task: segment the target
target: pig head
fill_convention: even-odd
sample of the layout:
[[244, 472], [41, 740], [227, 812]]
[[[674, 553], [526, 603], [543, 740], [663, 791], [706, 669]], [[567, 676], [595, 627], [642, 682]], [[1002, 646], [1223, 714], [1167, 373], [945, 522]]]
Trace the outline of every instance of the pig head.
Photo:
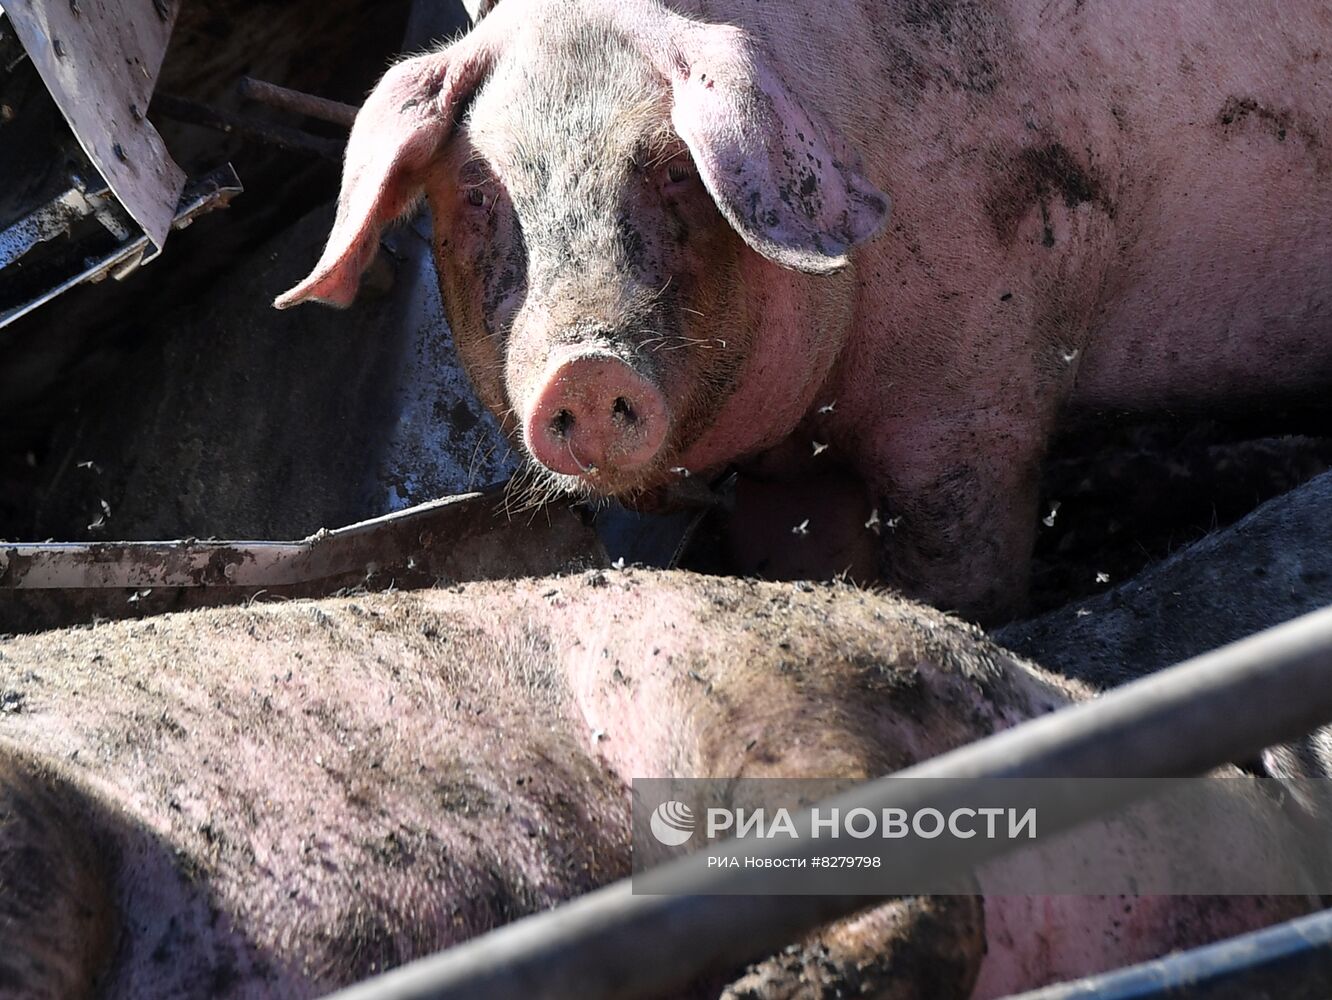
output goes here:
[[648, 0], [612, 4], [505, 0], [461, 41], [394, 66], [367, 100], [351, 132], [337, 217], [326, 251], [309, 278], [276, 300], [280, 309], [311, 299], [342, 307], [351, 302], [383, 228], [426, 196], [434, 219], [435, 254], [448, 316], [464, 366], [483, 401], [520, 442], [548, 490], [645, 503], [685, 475], [705, 475], [782, 441], [812, 405], [847, 335], [847, 253], [879, 232], [890, 202], [862, 173], [858, 158], [814, 108], [803, 107], [750, 35], [731, 25], [697, 22]]

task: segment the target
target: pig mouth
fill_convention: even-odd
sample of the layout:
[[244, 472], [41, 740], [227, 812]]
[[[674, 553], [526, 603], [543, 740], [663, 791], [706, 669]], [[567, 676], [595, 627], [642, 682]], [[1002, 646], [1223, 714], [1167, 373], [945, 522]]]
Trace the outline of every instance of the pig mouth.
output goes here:
[[628, 509], [641, 513], [661, 513], [715, 506], [720, 500], [713, 488], [713, 477], [693, 474], [680, 467], [670, 468], [666, 459], [651, 469], [629, 474], [612, 470], [598, 470], [593, 474], [573, 476], [554, 473], [529, 455], [510, 481], [511, 506], [528, 509], [558, 498], [571, 498], [597, 507], [611, 500]]
[[676, 477], [655, 461], [650, 468], [622, 469], [613, 465], [599, 466], [590, 464], [575, 475], [554, 470], [528, 451], [524, 455], [525, 462], [515, 477], [531, 484], [550, 496], [564, 496], [590, 502], [613, 500], [632, 509], [641, 509], [644, 504], [654, 505], [671, 492]]

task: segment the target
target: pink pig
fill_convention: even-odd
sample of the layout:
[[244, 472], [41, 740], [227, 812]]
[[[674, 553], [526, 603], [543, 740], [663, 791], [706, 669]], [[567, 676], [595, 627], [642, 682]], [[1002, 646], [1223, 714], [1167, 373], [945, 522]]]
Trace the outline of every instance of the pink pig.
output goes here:
[[425, 194], [432, 209], [441, 288], [462, 361], [483, 400], [521, 444], [552, 488], [659, 506], [675, 484], [737, 466], [742, 472], [737, 553], [822, 552], [822, 572], [850, 564], [939, 606], [993, 621], [1020, 608], [1027, 587], [1041, 460], [1052, 435], [1109, 412], [1245, 404], [1315, 393], [1332, 383], [1332, 7], [1315, 1], [904, 0], [810, 5], [789, 0], [505, 0], [460, 42], [394, 66], [369, 98], [352, 131], [336, 225], [313, 275], [277, 301], [350, 304], [384, 227]]

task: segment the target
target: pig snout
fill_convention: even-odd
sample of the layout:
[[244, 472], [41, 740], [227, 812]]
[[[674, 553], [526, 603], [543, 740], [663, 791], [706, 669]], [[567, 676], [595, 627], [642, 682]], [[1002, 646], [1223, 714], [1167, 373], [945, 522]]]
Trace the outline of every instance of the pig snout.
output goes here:
[[564, 361], [554, 368], [538, 389], [525, 426], [527, 446], [535, 459], [553, 472], [573, 476], [587, 476], [599, 471], [630, 473], [647, 466], [658, 453], [666, 437], [669, 421], [667, 406], [661, 393], [650, 381], [620, 359], [605, 355], [584, 355]]

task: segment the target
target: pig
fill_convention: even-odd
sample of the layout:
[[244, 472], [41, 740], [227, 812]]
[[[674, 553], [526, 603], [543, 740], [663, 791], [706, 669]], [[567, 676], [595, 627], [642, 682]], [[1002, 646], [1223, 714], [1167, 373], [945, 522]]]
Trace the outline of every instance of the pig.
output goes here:
[[[622, 877], [629, 870], [629, 781], [636, 777], [707, 776], [863, 779], [890, 772], [1087, 696], [1088, 691], [1005, 653], [971, 627], [903, 599], [843, 585], [797, 586], [635, 570], [199, 611], [0, 639], [0, 997], [313, 997]], [[978, 894], [885, 902], [815, 933], [778, 956], [683, 994], [747, 998], [855, 995], [910, 1000], [988, 997], [1161, 954], [1300, 913], [1301, 898], [985, 897]], [[1258, 809], [1219, 840], [1223, 866], [1240, 856], [1255, 873], [1279, 867]]]
[[937, 606], [989, 623], [1009, 619], [1024, 602], [1036, 523], [1038, 476], [1049, 438], [1111, 413], [1241, 407], [1270, 399], [1312, 399], [1332, 379], [1332, 59], [1332, 10], [1316, 0], [1259, 3], [906, 0], [820, 4], [781, 0], [503, 0], [460, 41], [393, 66], [363, 106], [350, 135], [338, 212], [325, 252], [308, 278], [275, 301], [350, 304], [384, 227], [424, 197], [432, 211], [437, 269], [461, 361], [479, 394], [544, 478], [540, 490], [613, 498], [649, 510], [732, 466], [741, 472], [731, 549], [738, 561], [804, 547], [803, 565], [875, 576]]

